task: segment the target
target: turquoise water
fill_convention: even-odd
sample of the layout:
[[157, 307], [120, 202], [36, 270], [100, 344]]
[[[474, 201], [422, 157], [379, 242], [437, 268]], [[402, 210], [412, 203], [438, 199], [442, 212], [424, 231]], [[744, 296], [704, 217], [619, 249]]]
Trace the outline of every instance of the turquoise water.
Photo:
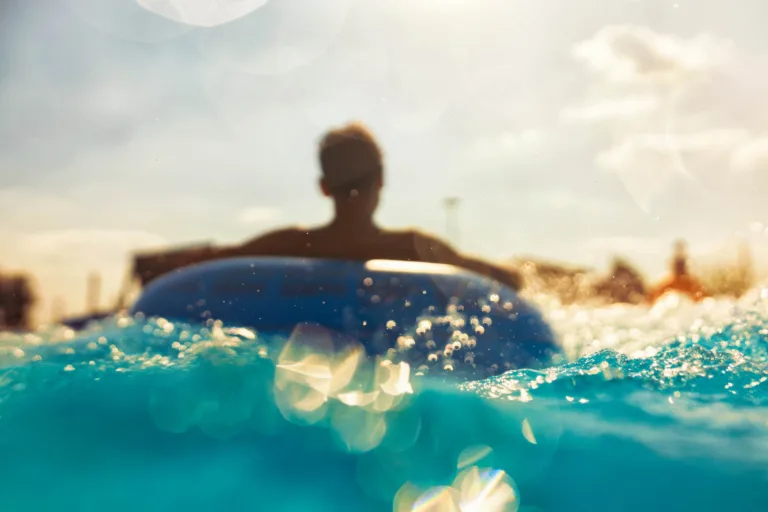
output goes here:
[[[317, 510], [447, 511], [766, 510], [768, 488], [768, 292], [757, 289], [740, 301], [710, 301], [694, 305], [672, 297], [652, 309], [632, 307], [562, 307], [542, 297], [536, 297], [564, 343], [569, 358], [542, 371], [518, 370], [483, 380], [465, 381], [473, 360], [439, 348], [429, 365], [408, 365], [407, 353], [398, 353], [393, 360], [365, 361], [358, 346], [338, 351], [319, 328], [306, 327], [288, 340], [267, 340], [250, 331], [213, 323], [202, 329], [156, 320], [113, 318], [78, 334], [60, 327], [27, 334], [0, 333], [0, 511]], [[426, 319], [404, 345], [422, 344], [437, 321]]]

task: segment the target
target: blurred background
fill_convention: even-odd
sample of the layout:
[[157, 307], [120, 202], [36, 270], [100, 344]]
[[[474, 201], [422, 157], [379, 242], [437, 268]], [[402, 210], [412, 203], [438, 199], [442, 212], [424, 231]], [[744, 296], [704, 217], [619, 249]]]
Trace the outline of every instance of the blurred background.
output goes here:
[[317, 191], [316, 144], [325, 129], [354, 119], [369, 125], [386, 151], [386, 189], [378, 221], [389, 227], [416, 227], [443, 236], [460, 250], [519, 267], [527, 275], [529, 288], [553, 290], [560, 301], [638, 302], [647, 287], [667, 275], [675, 241], [685, 239], [692, 271], [711, 295], [739, 295], [765, 275], [768, 252], [768, 173], [768, 112], [760, 104], [768, 83], [768, 34], [757, 20], [767, 19], [768, 5], [760, 0], [715, 1], [483, 0], [232, 0], [215, 4], [191, 0], [0, 0], [0, 297], [1, 323], [11, 328], [58, 321], [67, 316], [118, 308], [129, 300], [141, 267], [155, 264], [136, 255], [191, 250], [241, 241], [284, 224], [319, 224], [330, 218], [331, 206]]

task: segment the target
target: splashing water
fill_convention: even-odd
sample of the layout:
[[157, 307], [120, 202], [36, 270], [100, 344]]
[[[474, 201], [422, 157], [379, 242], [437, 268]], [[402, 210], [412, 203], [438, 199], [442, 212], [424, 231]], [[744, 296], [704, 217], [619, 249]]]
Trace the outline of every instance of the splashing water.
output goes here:
[[[463, 512], [684, 509], [711, 510], [764, 510], [768, 490], [768, 292], [758, 289], [739, 301], [711, 300], [694, 305], [671, 295], [652, 309], [633, 307], [562, 307], [537, 297], [564, 344], [570, 361], [540, 371], [518, 370], [482, 380], [462, 381], [466, 375], [437, 362], [431, 371], [421, 371], [404, 356], [366, 360], [362, 346], [335, 347], [334, 338], [316, 327], [303, 326], [289, 340], [267, 339], [254, 332], [213, 322], [201, 329], [160, 320], [113, 318], [78, 334], [63, 328], [24, 334], [0, 333], [0, 454], [0, 509], [5, 511], [52, 510], [355, 510]], [[405, 347], [421, 343], [417, 334]]]

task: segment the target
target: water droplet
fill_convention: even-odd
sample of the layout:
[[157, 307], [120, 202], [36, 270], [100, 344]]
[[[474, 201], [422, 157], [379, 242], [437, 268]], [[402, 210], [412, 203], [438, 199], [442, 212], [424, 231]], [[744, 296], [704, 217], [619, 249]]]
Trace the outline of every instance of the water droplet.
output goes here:
[[535, 445], [537, 442], [530, 424], [529, 419], [525, 418], [522, 424], [522, 433], [525, 439], [530, 443]]

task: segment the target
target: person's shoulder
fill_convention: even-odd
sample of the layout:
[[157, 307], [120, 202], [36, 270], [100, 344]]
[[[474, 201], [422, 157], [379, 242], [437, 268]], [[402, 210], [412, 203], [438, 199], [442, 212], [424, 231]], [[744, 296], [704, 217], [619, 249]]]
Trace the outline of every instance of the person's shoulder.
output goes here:
[[404, 229], [390, 230], [389, 233], [394, 236], [411, 239], [418, 242], [434, 244], [447, 245], [447, 243], [435, 235], [418, 228], [402, 228]]
[[306, 234], [310, 231], [308, 229], [297, 226], [288, 226], [279, 228], [265, 233], [255, 239], [264, 238], [274, 238], [295, 237], [299, 237]]
[[434, 234], [418, 229], [411, 229], [409, 232], [415, 243], [420, 247], [427, 247], [433, 251], [443, 251], [454, 252], [454, 250], [450, 243]]
[[257, 248], [265, 246], [270, 246], [276, 244], [288, 244], [297, 241], [308, 235], [309, 230], [305, 228], [296, 226], [287, 226], [270, 231], [257, 236], [249, 240], [242, 245], [243, 249]]
[[416, 228], [406, 228], [396, 232], [402, 239], [408, 243], [414, 252], [416, 259], [429, 262], [452, 262], [457, 257], [457, 253], [449, 244], [438, 237], [432, 234]]

